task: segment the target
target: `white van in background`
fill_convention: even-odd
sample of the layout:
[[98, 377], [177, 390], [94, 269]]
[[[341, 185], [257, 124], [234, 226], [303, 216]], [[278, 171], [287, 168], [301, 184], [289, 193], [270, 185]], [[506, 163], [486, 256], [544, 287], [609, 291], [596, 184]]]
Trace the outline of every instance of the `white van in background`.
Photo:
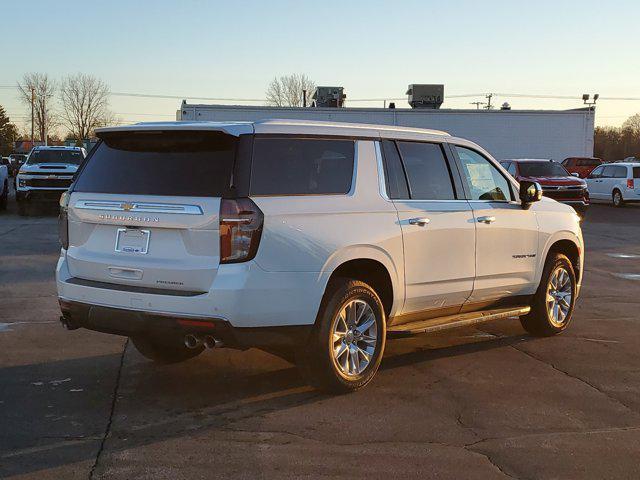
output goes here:
[[616, 207], [622, 207], [625, 203], [640, 202], [640, 162], [617, 162], [598, 166], [590, 173], [586, 179], [591, 201], [600, 202], [610, 202]]

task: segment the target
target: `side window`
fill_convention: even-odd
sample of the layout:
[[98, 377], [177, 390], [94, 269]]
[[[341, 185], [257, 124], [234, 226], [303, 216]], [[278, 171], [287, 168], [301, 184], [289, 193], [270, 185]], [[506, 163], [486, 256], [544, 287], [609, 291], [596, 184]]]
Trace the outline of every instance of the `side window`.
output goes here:
[[258, 195], [307, 195], [330, 194], [347, 194], [351, 188], [354, 166], [354, 140], [307, 139], [286, 137], [274, 138], [264, 138], [256, 137], [254, 141], [250, 190], [251, 194]]
[[511, 189], [508, 181], [492, 163], [486, 158], [480, 154], [474, 151], [463, 147], [455, 146], [463, 168], [463, 173], [466, 177], [471, 191], [471, 200], [478, 200], [507, 201], [512, 200]]
[[598, 167], [597, 167], [590, 173], [588, 178], [601, 178], [603, 171], [604, 167], [600, 166]]
[[625, 166], [616, 166], [618, 167], [614, 167], [614, 178], [626, 178], [627, 176], [627, 167]]
[[399, 154], [395, 142], [388, 140], [382, 140], [382, 145], [385, 179], [386, 183], [387, 193], [390, 199], [408, 199], [409, 195], [407, 181]]
[[613, 166], [605, 166], [601, 175], [601, 178], [613, 178], [614, 176], [615, 167]]
[[404, 166], [408, 182], [411, 199], [428, 200], [451, 200], [456, 198], [448, 165], [440, 144], [401, 141], [397, 144]]
[[512, 176], [516, 177], [517, 173], [516, 163], [512, 162], [509, 166], [508, 171]]

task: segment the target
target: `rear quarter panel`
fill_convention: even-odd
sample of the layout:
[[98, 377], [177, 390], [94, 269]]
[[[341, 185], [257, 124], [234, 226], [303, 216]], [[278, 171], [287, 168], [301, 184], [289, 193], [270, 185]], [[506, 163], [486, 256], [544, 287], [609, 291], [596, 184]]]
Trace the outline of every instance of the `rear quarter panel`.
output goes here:
[[318, 280], [313, 297], [314, 309], [318, 307], [331, 273], [344, 262], [355, 259], [370, 259], [379, 261], [388, 269], [394, 289], [394, 312], [404, 300], [403, 259], [402, 235], [395, 206], [381, 197], [379, 185], [378, 166], [374, 141], [356, 141], [354, 182], [348, 195], [253, 196], [252, 200], [258, 205], [265, 215], [263, 234], [255, 261], [262, 269], [272, 272], [313, 272]]

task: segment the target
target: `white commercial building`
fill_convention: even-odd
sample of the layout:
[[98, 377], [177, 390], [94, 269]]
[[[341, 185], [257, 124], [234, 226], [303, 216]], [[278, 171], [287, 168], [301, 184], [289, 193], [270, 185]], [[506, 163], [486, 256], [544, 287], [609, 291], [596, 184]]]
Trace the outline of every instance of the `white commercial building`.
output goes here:
[[177, 120], [190, 121], [254, 121], [266, 119], [304, 119], [308, 120], [393, 125], [443, 130], [451, 134], [471, 140], [481, 145], [499, 159], [514, 158], [545, 158], [561, 161], [568, 157], [589, 157], [593, 155], [594, 128], [594, 111], [587, 108], [571, 110], [465, 110], [431, 109], [335, 108], [297, 108], [258, 106], [238, 106], [189, 104], [184, 101], [177, 113]]

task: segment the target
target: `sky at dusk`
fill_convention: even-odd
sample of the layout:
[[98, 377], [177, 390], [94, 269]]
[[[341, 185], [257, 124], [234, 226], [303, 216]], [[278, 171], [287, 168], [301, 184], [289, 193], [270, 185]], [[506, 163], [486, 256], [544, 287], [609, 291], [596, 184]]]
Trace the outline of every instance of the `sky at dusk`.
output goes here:
[[[640, 111], [640, 62], [638, 58], [637, 22], [640, 17], [640, 2], [632, 1], [412, 1], [237, 1], [233, 2], [201, 1], [30, 1], [28, 12], [23, 1], [0, 0], [0, 22], [3, 34], [0, 43], [0, 101], [15, 122], [24, 128], [28, 111], [19, 101], [14, 87], [25, 72], [45, 72], [55, 79], [77, 72], [89, 73], [103, 79], [113, 92], [129, 92], [187, 97], [248, 98], [259, 104], [270, 80], [278, 74], [305, 73], [320, 85], [344, 85], [348, 98], [347, 106], [382, 106], [382, 101], [358, 103], [357, 99], [402, 98], [409, 83], [445, 83], [445, 108], [474, 108], [469, 102], [483, 99], [483, 93], [568, 96], [580, 97], [584, 93], [600, 93], [596, 124], [618, 126], [629, 116]], [[112, 95], [109, 106], [123, 122], [174, 119], [180, 99], [135, 98]], [[493, 101], [498, 105], [507, 100], [516, 109], [561, 109], [582, 107], [581, 99], [540, 99], [498, 94]], [[474, 97], [446, 98], [466, 94], [479, 94]], [[402, 99], [397, 106], [409, 106]]]

